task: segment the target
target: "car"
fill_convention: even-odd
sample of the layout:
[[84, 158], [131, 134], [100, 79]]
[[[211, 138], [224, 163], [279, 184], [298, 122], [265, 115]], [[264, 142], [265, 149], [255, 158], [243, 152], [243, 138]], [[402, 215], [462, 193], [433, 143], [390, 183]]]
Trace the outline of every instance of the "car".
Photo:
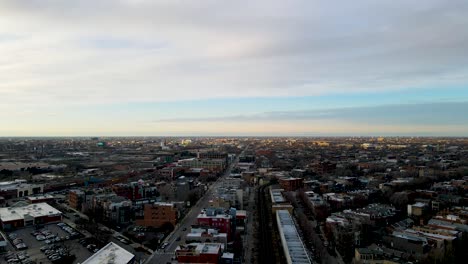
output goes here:
[[94, 244], [90, 244], [85, 247], [90, 251], [93, 252], [93, 251], [96, 247], [96, 245]]
[[188, 229], [185, 227], [184, 226], [183, 231], [186, 231]]
[[181, 239], [180, 235], [179, 237], [176, 238], [176, 241], [180, 241]]
[[72, 215], [76, 216], [74, 217], [80, 217], [80, 215], [76, 213]]
[[36, 240], [41, 241], [46, 240], [46, 237], [42, 235], [37, 235], [36, 238]]
[[60, 256], [56, 256], [58, 257], [51, 258], [50, 261], [54, 262], [59, 260], [63, 258]]
[[49, 256], [48, 257], [49, 261], [50, 260], [54, 258], [59, 257], [59, 254], [55, 253], [56, 254], [53, 254]]
[[50, 240], [45, 240], [46, 245], [47, 244], [50, 244], [54, 242]]
[[46, 246], [42, 246], [40, 249], [41, 252], [44, 252], [51, 249], [51, 247], [47, 245]]
[[161, 249], [165, 249], [169, 244], [168, 242], [164, 242], [161, 246]]

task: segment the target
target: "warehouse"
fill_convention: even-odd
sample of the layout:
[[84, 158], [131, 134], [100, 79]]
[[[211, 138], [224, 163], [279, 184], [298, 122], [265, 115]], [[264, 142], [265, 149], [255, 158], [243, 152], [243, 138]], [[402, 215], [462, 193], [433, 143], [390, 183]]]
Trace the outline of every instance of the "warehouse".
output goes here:
[[21, 227], [38, 225], [62, 221], [62, 213], [53, 207], [46, 203], [37, 203], [35, 204], [31, 204], [11, 207], [5, 208], [0, 208], [0, 227], [4, 230], [9, 230]]

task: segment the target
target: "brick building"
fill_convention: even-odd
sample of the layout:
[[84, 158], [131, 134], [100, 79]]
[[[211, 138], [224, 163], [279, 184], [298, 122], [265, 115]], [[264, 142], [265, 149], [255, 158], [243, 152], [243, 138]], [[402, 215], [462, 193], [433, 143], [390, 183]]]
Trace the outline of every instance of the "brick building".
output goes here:
[[282, 178], [278, 180], [282, 188], [286, 191], [295, 191], [299, 189], [303, 188], [304, 184], [303, 182], [303, 178]]
[[141, 226], [161, 228], [165, 224], [169, 223], [175, 226], [177, 221], [178, 215], [178, 211], [173, 203], [162, 203], [158, 202], [153, 204], [145, 204], [144, 209], [144, 219], [136, 219], [136, 224]]

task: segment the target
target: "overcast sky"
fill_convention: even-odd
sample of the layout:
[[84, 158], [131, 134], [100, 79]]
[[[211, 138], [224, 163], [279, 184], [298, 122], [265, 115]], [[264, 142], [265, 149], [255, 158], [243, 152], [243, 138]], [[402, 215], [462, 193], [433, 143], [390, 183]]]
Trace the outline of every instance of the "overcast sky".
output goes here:
[[468, 0], [382, 1], [312, 1], [269, 1], [112, 0], [102, 1], [0, 0], [0, 136], [113, 135], [430, 135], [468, 136]]

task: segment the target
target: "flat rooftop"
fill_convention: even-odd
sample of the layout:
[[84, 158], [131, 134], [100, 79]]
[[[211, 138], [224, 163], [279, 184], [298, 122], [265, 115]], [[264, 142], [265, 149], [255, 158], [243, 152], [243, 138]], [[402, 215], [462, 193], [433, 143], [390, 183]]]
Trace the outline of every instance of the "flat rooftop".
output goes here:
[[284, 251], [288, 253], [286, 257], [288, 259], [288, 263], [307, 264], [311, 264], [311, 260], [310, 260], [303, 243], [296, 229], [296, 227], [289, 212], [286, 210], [278, 210], [276, 212], [278, 228], [280, 232], [281, 239]]
[[3, 222], [25, 219], [24, 218], [25, 215], [29, 215], [35, 218], [38, 217], [52, 215], [61, 215], [61, 211], [58, 210], [46, 203], [38, 203], [36, 204], [31, 204], [24, 206], [16, 207], [0, 208], [0, 220]]
[[110, 242], [105, 246], [82, 263], [83, 264], [127, 264], [133, 260], [135, 256], [123, 248], [112, 242]]

